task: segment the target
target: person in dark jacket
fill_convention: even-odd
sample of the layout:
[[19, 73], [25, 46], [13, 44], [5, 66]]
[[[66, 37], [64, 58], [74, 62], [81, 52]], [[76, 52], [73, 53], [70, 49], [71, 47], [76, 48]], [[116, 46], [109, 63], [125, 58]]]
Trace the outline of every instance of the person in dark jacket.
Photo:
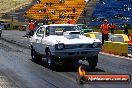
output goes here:
[[129, 24], [128, 23], [124, 23], [123, 27], [124, 29], [124, 34], [128, 35]]
[[43, 21], [43, 25], [47, 25], [48, 23], [48, 18], [46, 16]]

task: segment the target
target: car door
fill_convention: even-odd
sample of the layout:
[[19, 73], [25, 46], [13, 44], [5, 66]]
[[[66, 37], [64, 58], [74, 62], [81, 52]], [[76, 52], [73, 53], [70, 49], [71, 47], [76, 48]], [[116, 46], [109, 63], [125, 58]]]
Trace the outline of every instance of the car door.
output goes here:
[[36, 52], [40, 53], [38, 54], [43, 54], [44, 49], [43, 51], [43, 49], [42, 40], [44, 36], [44, 29], [45, 28], [41, 27], [39, 28], [38, 28], [37, 32], [36, 30], [35, 42], [34, 44]]

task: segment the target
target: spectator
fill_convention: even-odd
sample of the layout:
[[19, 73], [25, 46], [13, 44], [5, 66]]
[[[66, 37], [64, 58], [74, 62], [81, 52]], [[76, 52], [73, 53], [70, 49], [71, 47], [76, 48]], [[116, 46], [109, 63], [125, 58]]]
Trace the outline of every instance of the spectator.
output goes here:
[[112, 24], [110, 26], [111, 34], [114, 34], [114, 31], [116, 27], [116, 26], [112, 21]]
[[64, 3], [64, 0], [59, 0], [60, 3]]
[[67, 17], [69, 20], [70, 17], [68, 13]]
[[29, 37], [30, 30], [29, 29], [29, 24], [27, 24], [26, 27], [26, 35], [22, 36], [25, 37]]
[[76, 21], [72, 15], [71, 19], [69, 19], [67, 23], [72, 24], [76, 24]]
[[43, 11], [44, 11], [45, 14], [46, 12], [46, 8], [45, 7]]
[[39, 28], [38, 22], [36, 21], [35, 20], [34, 25], [35, 25], [34, 32]]
[[48, 18], [46, 16], [43, 21], [43, 25], [47, 25], [48, 23]]
[[51, 7], [53, 3], [51, 2], [49, 3], [50, 7]]
[[48, 3], [46, 1], [45, 6], [48, 6]]
[[87, 25], [87, 24], [86, 20], [83, 20], [83, 24]]
[[27, 15], [27, 12], [24, 12], [24, 15]]
[[129, 24], [128, 23], [124, 23], [123, 27], [124, 29], [124, 34], [128, 35]]
[[86, 9], [83, 11], [83, 15], [86, 16], [87, 11]]
[[73, 6], [73, 13], [75, 13], [75, 8]]

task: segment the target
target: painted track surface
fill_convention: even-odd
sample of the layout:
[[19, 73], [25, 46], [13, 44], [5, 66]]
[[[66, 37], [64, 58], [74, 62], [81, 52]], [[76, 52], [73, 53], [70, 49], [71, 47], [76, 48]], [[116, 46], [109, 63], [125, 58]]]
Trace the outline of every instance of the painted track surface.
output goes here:
[[[9, 43], [2, 40], [0, 40], [0, 71], [1, 71], [10, 79], [16, 84], [20, 87], [18, 88], [55, 88], [112, 88], [110, 87], [117, 88], [130, 88], [132, 87], [132, 83], [128, 84], [92, 84], [78, 85], [76, 81], [77, 69], [78, 68], [72, 68], [72, 66], [64, 67], [58, 64], [55, 68], [56, 69], [50, 69], [46, 66], [44, 61], [41, 63], [35, 63], [31, 61], [30, 52], [31, 51], [27, 48], [22, 47], [15, 44]], [[85, 61], [79, 61], [79, 64], [78, 62], [77, 66], [81, 64], [86, 67], [85, 68], [86, 72], [87, 70], [87, 74], [128, 74], [132, 75], [132, 64], [131, 60], [124, 59], [119, 57], [104, 55], [100, 54], [99, 57], [99, 62], [97, 68], [94, 70], [90, 69], [87, 62]], [[17, 34], [15, 39], [15, 36], [14, 39], [19, 40], [20, 40], [18, 36], [17, 38]], [[3, 37], [7, 36], [7, 33], [5, 36], [3, 33]], [[14, 34], [9, 33], [12, 35]], [[76, 66], [77, 65], [73, 66], [76, 67]]]

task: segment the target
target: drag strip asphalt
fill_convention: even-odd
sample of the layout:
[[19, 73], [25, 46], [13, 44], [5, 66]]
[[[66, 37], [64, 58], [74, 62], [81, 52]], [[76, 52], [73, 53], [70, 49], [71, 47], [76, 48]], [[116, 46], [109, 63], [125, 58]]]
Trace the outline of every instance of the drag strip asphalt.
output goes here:
[[112, 88], [130, 88], [132, 87], [132, 83], [128, 84], [87, 84], [81, 85], [77, 84], [76, 80], [77, 70], [77, 66], [79, 65], [83, 65], [88, 74], [128, 74], [132, 75], [132, 62], [129, 60], [111, 56], [99, 54], [99, 62], [97, 68], [94, 70], [90, 69], [87, 62], [85, 61], [79, 61], [79, 63], [78, 64], [74, 66], [62, 67], [63, 66], [59, 64], [54, 68], [56, 69], [50, 69], [46, 66], [44, 61], [41, 63], [36, 63], [32, 62], [30, 54], [30, 49], [22, 47], [12, 43], [4, 41], [5, 40], [0, 40], [0, 71], [2, 71], [5, 75], [19, 86], [19, 88]]

